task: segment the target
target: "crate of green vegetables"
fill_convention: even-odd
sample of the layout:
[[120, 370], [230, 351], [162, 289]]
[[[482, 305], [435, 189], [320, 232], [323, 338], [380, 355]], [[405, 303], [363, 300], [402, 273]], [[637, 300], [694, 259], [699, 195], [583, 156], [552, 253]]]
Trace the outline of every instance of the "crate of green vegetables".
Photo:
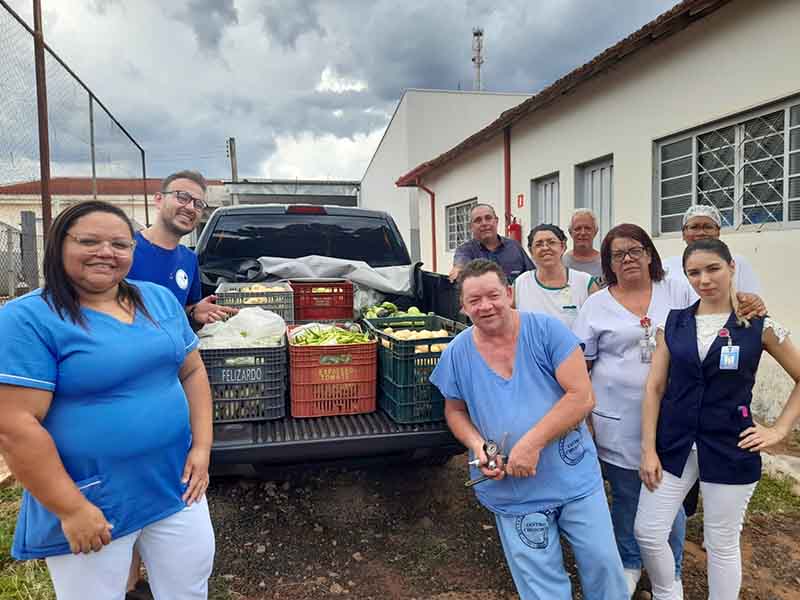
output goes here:
[[286, 414], [287, 364], [286, 343], [284, 338], [274, 347], [248, 348], [201, 349], [200, 353], [208, 374], [213, 400], [213, 419], [215, 423], [268, 420], [283, 418]]
[[409, 325], [395, 318], [374, 319], [366, 321], [367, 327], [379, 339], [379, 406], [395, 421], [401, 423], [415, 423], [435, 421], [444, 419], [444, 401], [438, 389], [429, 382], [429, 377], [438, 362], [442, 352], [455, 335], [466, 329], [466, 325], [435, 315], [426, 315], [414, 318], [414, 322]]
[[376, 341], [374, 337], [362, 332], [358, 326], [353, 324], [339, 325], [315, 323], [291, 328], [289, 332], [290, 382], [291, 413], [293, 417], [316, 417], [373, 412], [376, 407], [376, 386], [377, 374]]
[[378, 320], [386, 326], [401, 327], [405, 326], [412, 327], [424, 327], [428, 316], [415, 306], [412, 306], [407, 309], [403, 310], [397, 307], [397, 305], [391, 302], [384, 302], [368, 307], [362, 314], [362, 319], [366, 321], [374, 321]]

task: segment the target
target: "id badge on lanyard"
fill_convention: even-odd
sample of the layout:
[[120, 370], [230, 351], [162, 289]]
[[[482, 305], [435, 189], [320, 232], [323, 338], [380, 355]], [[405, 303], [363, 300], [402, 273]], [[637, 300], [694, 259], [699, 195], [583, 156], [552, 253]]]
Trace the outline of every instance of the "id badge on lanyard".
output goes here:
[[655, 344], [652, 334], [652, 324], [649, 317], [645, 316], [640, 320], [640, 324], [643, 329], [643, 338], [639, 340], [640, 362], [647, 364], [651, 363]]
[[719, 331], [719, 337], [727, 340], [727, 345], [721, 347], [719, 369], [722, 370], [738, 370], [740, 347], [732, 344], [732, 339], [729, 331], [725, 327]]

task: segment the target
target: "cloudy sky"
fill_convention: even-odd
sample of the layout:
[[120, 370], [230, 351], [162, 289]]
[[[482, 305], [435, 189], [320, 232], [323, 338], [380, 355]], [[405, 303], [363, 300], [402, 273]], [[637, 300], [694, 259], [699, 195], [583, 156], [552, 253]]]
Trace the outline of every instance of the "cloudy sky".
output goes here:
[[[226, 138], [236, 137], [240, 177], [360, 179], [404, 88], [471, 89], [473, 75], [471, 61], [471, 29], [477, 25], [485, 30], [484, 90], [532, 94], [674, 5], [672, 0], [458, 0], [148, 0], [42, 0], [46, 40], [146, 150], [148, 175], [161, 176], [182, 167], [198, 168], [210, 177], [229, 178]], [[0, 69], [0, 81], [13, 84], [0, 93], [0, 123], [11, 136], [0, 142], [0, 180], [27, 175], [26, 149], [35, 148], [35, 99], [30, 96], [33, 77], [27, 71], [29, 42], [26, 36], [8, 34], [18, 28], [0, 11], [0, 51], [22, 55]], [[55, 65], [48, 64], [48, 83], [54, 143], [54, 174], [86, 174], [88, 112], [84, 95]], [[96, 111], [99, 174], [123, 175], [136, 170], [136, 150]], [[25, 21], [32, 24], [32, 0], [7, 0]]]

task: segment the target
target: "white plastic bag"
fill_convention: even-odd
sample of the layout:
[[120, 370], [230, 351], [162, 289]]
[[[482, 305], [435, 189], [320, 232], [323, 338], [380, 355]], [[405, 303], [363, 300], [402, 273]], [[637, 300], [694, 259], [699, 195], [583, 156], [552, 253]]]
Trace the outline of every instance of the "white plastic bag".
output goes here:
[[282, 317], [274, 312], [255, 307], [240, 309], [236, 315], [225, 321], [220, 321], [206, 325], [198, 332], [201, 349], [216, 349], [278, 346], [282, 344], [286, 329], [286, 324]]

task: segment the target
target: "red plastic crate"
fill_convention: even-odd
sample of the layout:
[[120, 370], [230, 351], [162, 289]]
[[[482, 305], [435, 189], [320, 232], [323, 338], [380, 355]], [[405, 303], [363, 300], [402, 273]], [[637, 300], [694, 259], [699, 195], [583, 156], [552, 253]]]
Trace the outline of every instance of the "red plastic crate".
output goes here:
[[295, 321], [328, 320], [350, 320], [354, 319], [353, 283], [344, 279], [292, 279], [291, 284], [294, 291]]
[[291, 413], [293, 417], [313, 417], [368, 413], [376, 410], [377, 363], [377, 343], [375, 339], [367, 343], [330, 346], [301, 346], [290, 343], [289, 349], [290, 365], [290, 391]]

